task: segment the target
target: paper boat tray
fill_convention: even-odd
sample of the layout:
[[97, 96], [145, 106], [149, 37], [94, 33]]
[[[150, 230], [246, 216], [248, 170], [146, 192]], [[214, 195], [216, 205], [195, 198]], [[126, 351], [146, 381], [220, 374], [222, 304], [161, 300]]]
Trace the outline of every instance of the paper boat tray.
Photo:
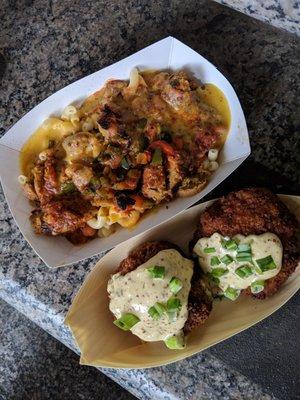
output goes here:
[[[53, 267], [72, 263], [94, 255], [106, 250], [169, 219], [198, 201], [221, 182], [239, 166], [250, 153], [248, 133], [243, 112], [236, 94], [227, 79], [208, 61], [190, 48], [172, 37], [168, 37], [110, 66], [88, 76], [60, 90], [39, 104], [15, 124], [0, 140], [0, 176], [5, 195], [11, 211], [22, 233], [34, 250], [48, 266]], [[228, 137], [220, 156], [221, 167], [213, 174], [208, 185], [201, 193], [188, 198], [175, 200], [170, 203], [168, 208], [161, 206], [156, 213], [150, 213], [132, 230], [121, 229], [107, 238], [95, 239], [84, 245], [75, 247], [63, 237], [45, 237], [35, 235], [29, 223], [29, 215], [32, 209], [17, 182], [17, 178], [20, 173], [19, 168], [19, 153], [23, 145], [31, 134], [50, 116], [59, 116], [64, 108], [71, 103], [80, 104], [82, 100], [99, 89], [109, 78], [128, 79], [132, 67], [137, 67], [141, 69], [175, 69], [184, 68], [188, 70], [204, 83], [213, 83], [221, 89], [227, 98], [231, 112], [231, 125]]]
[[[113, 324], [113, 317], [109, 310], [108, 305], [107, 283], [110, 276], [116, 269], [119, 264], [136, 246], [149, 240], [167, 240], [180, 246], [184, 251], [188, 252], [188, 244], [192, 237], [198, 216], [212, 201], [193, 207], [171, 220], [150, 231], [131, 239], [112, 250], [98, 262], [88, 276], [75, 298], [67, 315], [65, 322], [70, 328], [81, 352], [80, 363], [95, 366], [121, 368], [145, 368], [163, 365], [186, 358], [230, 337], [246, 329], [272, 314], [291, 298], [297, 291], [300, 285], [300, 266], [275, 295], [265, 300], [256, 300], [246, 296], [241, 296], [234, 302], [226, 299], [214, 302], [213, 310], [207, 321], [188, 336], [186, 349], [182, 350], [168, 350], [162, 342], [150, 343], [143, 343], [135, 336], [129, 332], [122, 331]], [[300, 196], [279, 196], [300, 221]]]

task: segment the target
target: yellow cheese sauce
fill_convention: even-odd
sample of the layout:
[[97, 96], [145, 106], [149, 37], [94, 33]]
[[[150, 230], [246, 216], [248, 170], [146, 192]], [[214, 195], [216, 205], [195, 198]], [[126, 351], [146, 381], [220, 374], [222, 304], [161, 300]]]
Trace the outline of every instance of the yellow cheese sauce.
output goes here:
[[[259, 235], [248, 235], [250, 236], [237, 235], [231, 239], [238, 241], [237, 244], [248, 244], [251, 246], [252, 258], [252, 263], [247, 261], [237, 262], [237, 250], [230, 250], [223, 247], [221, 242], [227, 239], [215, 232], [211, 237], [199, 239], [194, 248], [194, 252], [199, 256], [199, 263], [204, 272], [210, 273], [217, 268], [226, 270], [223, 276], [218, 276], [219, 281], [218, 285], [224, 293], [228, 287], [239, 290], [246, 289], [254, 282], [267, 280], [277, 275], [281, 268], [282, 264], [282, 245], [280, 240], [274, 233], [266, 233]], [[276, 268], [262, 272], [256, 260], [259, 260], [269, 256], [273, 258]], [[235, 271], [245, 265], [251, 267], [251, 273], [249, 276], [241, 277]], [[228, 255], [234, 260], [227, 265], [222, 262], [222, 257]], [[212, 266], [212, 258], [216, 256], [220, 263]], [[208, 253], [204, 249], [214, 249], [215, 251]]]
[[214, 107], [222, 117], [222, 123], [226, 126], [226, 131], [221, 139], [223, 145], [226, 139], [230, 126], [231, 121], [231, 117], [230, 108], [227, 100], [223, 92], [215, 85], [211, 83], [206, 83], [203, 89], [198, 89], [199, 95], [203, 101], [212, 107]]
[[67, 136], [78, 131], [79, 126], [69, 121], [64, 121], [58, 118], [52, 117], [45, 120], [41, 126], [32, 134], [21, 149], [19, 163], [20, 161], [20, 167], [22, 174], [28, 176], [31, 170], [34, 166], [34, 164], [38, 156], [43, 150], [47, 149], [49, 145], [49, 141], [53, 141], [57, 143]]
[[[188, 298], [191, 286], [191, 280], [193, 272], [193, 262], [185, 258], [177, 251], [173, 249], [160, 251], [153, 257], [133, 271], [126, 274], [127, 275], [114, 274], [109, 281], [107, 289], [109, 294], [110, 300], [109, 308], [116, 318], [120, 318], [124, 313], [133, 313], [141, 320], [131, 328], [131, 332], [144, 341], [157, 341], [164, 340], [173, 335], [181, 335], [183, 328], [188, 316]], [[149, 308], [153, 306], [156, 302], [162, 303], [166, 303], [173, 295], [168, 284], [173, 277], [179, 278], [183, 285], [180, 291], [175, 295], [180, 301], [182, 306], [175, 320], [171, 320], [166, 313], [156, 320], [151, 317], [148, 313]], [[161, 266], [165, 267], [165, 276], [162, 278], [154, 278], [149, 274], [148, 267]]]

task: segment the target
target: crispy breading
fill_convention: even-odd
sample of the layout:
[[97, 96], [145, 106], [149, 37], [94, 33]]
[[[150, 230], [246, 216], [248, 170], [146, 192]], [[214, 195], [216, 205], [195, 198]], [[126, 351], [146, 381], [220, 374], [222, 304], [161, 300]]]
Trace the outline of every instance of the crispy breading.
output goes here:
[[49, 202], [40, 209], [33, 210], [31, 217], [31, 222], [37, 234], [50, 234], [54, 235], [71, 233], [80, 230], [86, 226], [86, 222], [95, 215], [95, 209], [91, 206], [89, 202], [85, 201], [79, 194], [78, 196], [64, 197], [56, 201]]
[[[194, 273], [191, 284], [192, 284], [191, 290], [189, 296], [188, 305], [189, 315], [184, 327], [184, 333], [187, 334], [199, 325], [203, 324], [208, 317], [212, 308], [212, 300], [209, 294], [207, 293], [203, 283], [201, 280], [199, 275]], [[173, 244], [165, 241], [154, 241], [152, 242], [145, 242], [133, 250], [120, 264], [116, 272], [124, 275], [132, 271], [142, 264], [144, 263], [161, 251], [168, 249], [175, 249], [182, 254], [182, 250]]]
[[231, 237], [237, 234], [248, 235], [253, 234], [257, 235], [269, 232], [276, 234], [281, 240], [283, 247], [283, 261], [281, 270], [276, 276], [270, 279], [266, 280], [264, 290], [257, 294], [252, 294], [249, 289], [244, 290], [243, 293], [254, 297], [260, 299], [273, 295], [293, 272], [296, 268], [300, 259], [300, 255], [297, 246], [296, 234], [297, 224], [296, 218], [280, 200], [277, 196], [266, 189], [260, 188], [251, 188], [233, 192], [216, 201], [201, 214], [198, 226], [191, 244], [191, 249], [200, 237], [208, 237], [217, 232], [222, 235]]

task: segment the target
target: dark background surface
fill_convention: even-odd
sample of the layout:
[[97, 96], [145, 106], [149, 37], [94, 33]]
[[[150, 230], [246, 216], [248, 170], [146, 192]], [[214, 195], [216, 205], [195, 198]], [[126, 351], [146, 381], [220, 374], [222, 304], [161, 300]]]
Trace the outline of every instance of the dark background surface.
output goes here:
[[[211, 194], [211, 198], [224, 194], [231, 190], [247, 186], [266, 186], [278, 193], [299, 194], [299, 127], [300, 119], [296, 101], [299, 94], [299, 40], [293, 36], [209, 1], [120, 1], [104, 2], [72, 0], [60, 1], [27, 0], [15, 1], [2, 0], [0, 10], [1, 29], [0, 44], [5, 62], [0, 59], [0, 78], [2, 74], [0, 97], [0, 125], [2, 134], [26, 112], [52, 93], [72, 82], [169, 35], [173, 35], [213, 62], [230, 81], [238, 94], [247, 120], [252, 149], [252, 154], [244, 164]], [[299, 338], [299, 316], [300, 307], [298, 295], [279, 311], [265, 321], [208, 351], [220, 358], [283, 400], [300, 398], [296, 383], [300, 381]], [[28, 279], [24, 285], [37, 285], [28, 270], [25, 277], [17, 273], [15, 280]], [[67, 308], [70, 299], [61, 302]]]

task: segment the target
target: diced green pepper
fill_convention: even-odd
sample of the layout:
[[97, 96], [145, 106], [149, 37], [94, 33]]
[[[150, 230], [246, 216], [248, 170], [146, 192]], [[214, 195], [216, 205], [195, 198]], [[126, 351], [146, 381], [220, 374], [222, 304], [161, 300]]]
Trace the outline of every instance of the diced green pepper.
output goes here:
[[72, 181], [62, 182], [60, 189], [60, 194], [68, 194], [74, 192], [76, 189], [76, 187]]
[[151, 164], [154, 165], [158, 165], [162, 164], [162, 152], [160, 148], [156, 148], [153, 154]]

